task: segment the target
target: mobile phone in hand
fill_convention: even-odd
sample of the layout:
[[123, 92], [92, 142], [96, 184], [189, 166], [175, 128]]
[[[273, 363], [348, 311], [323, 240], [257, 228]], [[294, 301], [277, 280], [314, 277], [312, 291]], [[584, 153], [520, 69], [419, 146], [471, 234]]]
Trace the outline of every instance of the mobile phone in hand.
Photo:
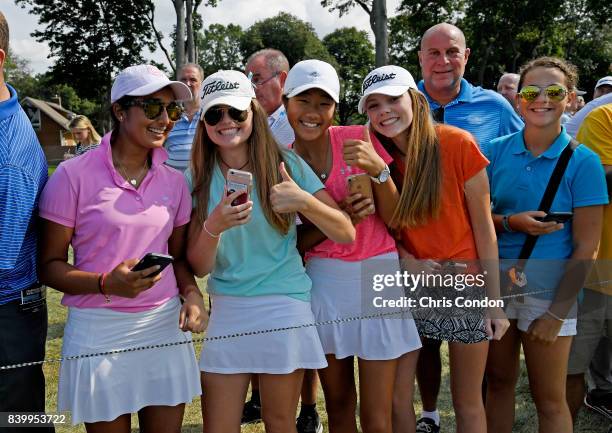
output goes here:
[[349, 194], [352, 195], [357, 193], [361, 194], [363, 198], [368, 198], [373, 199], [373, 193], [372, 189], [370, 176], [366, 173], [351, 175], [347, 177], [348, 187]]
[[543, 222], [548, 222], [553, 221], [557, 223], [564, 223], [572, 219], [573, 217], [573, 212], [550, 212], [545, 216], [540, 218], [536, 218], [536, 220]]
[[173, 262], [173, 257], [169, 255], [154, 253], [147, 253], [130, 271], [140, 271], [151, 267], [157, 265], [161, 267], [158, 270], [146, 276], [146, 278], [150, 278], [156, 276], [162, 272], [167, 266]]
[[252, 175], [250, 172], [233, 169], [229, 169], [227, 173], [227, 194], [228, 196], [237, 191], [244, 191], [244, 193], [240, 195], [232, 201], [231, 205], [235, 206], [243, 204], [248, 201], [252, 183]]

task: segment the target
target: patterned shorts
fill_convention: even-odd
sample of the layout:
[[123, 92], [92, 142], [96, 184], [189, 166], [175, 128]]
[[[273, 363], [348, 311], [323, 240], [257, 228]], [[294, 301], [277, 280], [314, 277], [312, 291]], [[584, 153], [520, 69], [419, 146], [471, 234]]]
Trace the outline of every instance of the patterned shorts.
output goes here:
[[419, 288], [408, 296], [416, 298], [418, 306], [410, 309], [421, 337], [452, 342], [458, 342], [468, 344], [479, 343], [488, 339], [485, 328], [485, 308], [465, 306], [467, 300], [479, 300], [485, 297], [485, 288], [472, 288], [459, 291], [451, 287], [442, 287], [430, 288]]

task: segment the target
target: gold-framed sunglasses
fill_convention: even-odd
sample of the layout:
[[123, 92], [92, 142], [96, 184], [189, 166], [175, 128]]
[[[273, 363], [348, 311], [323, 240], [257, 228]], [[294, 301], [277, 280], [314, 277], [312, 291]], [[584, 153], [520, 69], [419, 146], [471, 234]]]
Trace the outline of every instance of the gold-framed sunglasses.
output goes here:
[[553, 84], [546, 87], [541, 87], [533, 85], [526, 86], [521, 89], [518, 93], [524, 100], [528, 102], [532, 102], [543, 92], [547, 98], [551, 101], [558, 102], [562, 101], [569, 92], [566, 88], [560, 85]]

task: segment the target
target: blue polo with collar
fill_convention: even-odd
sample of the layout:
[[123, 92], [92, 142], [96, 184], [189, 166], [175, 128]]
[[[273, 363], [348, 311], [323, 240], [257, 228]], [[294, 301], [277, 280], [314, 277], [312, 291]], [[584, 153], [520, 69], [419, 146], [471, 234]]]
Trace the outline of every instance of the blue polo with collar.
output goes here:
[[[523, 123], [512, 107], [504, 97], [493, 91], [474, 86], [462, 78], [459, 94], [455, 99], [444, 106], [444, 123], [466, 130], [474, 136], [483, 151], [483, 145], [496, 138], [516, 132], [523, 127]], [[432, 99], [425, 89], [424, 83], [422, 79], [418, 84], [419, 90], [426, 96], [432, 111], [442, 106]]]
[[[560, 155], [570, 141], [570, 137], [563, 127], [561, 133], [547, 150], [537, 157], [533, 156], [524, 143], [523, 131], [493, 140], [486, 147], [485, 156], [491, 161], [487, 169], [490, 184], [493, 213], [504, 215], [537, 210], [552, 173]], [[575, 148], [552, 204], [550, 212], [572, 212], [575, 208], [608, 204], [608, 199], [604, 173], [599, 157], [583, 144]], [[540, 236], [530, 257], [534, 259], [551, 259], [556, 260], [569, 258], [573, 253], [572, 230], [572, 221], [564, 223], [564, 229], [549, 234]], [[544, 262], [540, 261], [535, 271], [536, 264], [530, 261], [531, 271], [538, 274], [538, 279], [530, 278], [530, 265], [526, 269], [529, 282], [537, 281], [540, 288], [556, 287], [561, 274], [550, 269], [560, 269], [559, 263]], [[498, 233], [499, 258], [510, 259], [518, 258], [527, 234], [517, 232], [509, 233]], [[544, 297], [552, 299], [552, 294]]]
[[168, 153], [168, 160], [164, 163], [182, 172], [184, 172], [189, 166], [190, 162], [192, 145], [200, 118], [201, 114], [201, 108], [193, 115], [191, 122], [185, 113], [174, 125], [168, 136], [164, 145]]
[[17, 93], [12, 87], [7, 85], [11, 98], [0, 103], [0, 305], [19, 298], [21, 290], [37, 282], [36, 264], [37, 250], [35, 222], [38, 199], [47, 179], [47, 165], [44, 153], [28, 118], [19, 104]]

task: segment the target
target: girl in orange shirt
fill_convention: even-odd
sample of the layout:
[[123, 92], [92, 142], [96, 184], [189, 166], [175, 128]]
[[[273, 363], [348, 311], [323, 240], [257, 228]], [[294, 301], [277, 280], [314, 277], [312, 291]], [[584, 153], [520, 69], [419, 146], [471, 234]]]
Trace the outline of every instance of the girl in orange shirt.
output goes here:
[[[488, 181], [485, 168], [488, 162], [469, 133], [450, 126], [433, 124], [427, 99], [418, 91], [410, 72], [396, 66], [385, 66], [370, 72], [363, 82], [363, 95], [359, 103], [359, 111], [368, 115], [371, 127], [395, 159], [393, 173], [396, 185], [402, 185], [400, 198], [391, 223], [399, 235], [398, 247], [401, 259], [418, 259], [418, 266], [404, 270], [414, 273], [436, 274], [450, 261], [483, 259], [487, 297], [494, 300], [500, 296], [497, 263], [498, 253], [495, 232], [490, 213], [490, 199]], [[501, 308], [489, 310], [487, 315], [477, 308], [417, 308], [412, 310], [422, 338], [449, 342], [451, 389], [456, 417], [457, 431], [486, 433], [486, 419], [481, 390], [490, 338], [499, 339], [508, 327], [508, 322]], [[416, 362], [400, 358], [396, 379], [394, 402], [394, 432], [414, 432], [415, 419], [412, 401]], [[427, 289], [432, 297], [442, 293], [453, 301], [468, 291], [458, 293], [459, 287]]]

